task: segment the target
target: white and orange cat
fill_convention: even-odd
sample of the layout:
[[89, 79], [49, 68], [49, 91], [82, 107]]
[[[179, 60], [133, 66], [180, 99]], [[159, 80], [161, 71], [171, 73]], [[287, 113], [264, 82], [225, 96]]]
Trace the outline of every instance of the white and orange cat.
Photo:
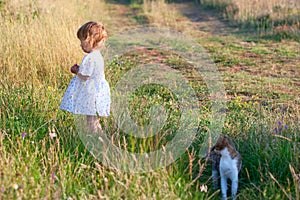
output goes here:
[[212, 163], [212, 175], [213, 183], [215, 190], [218, 186], [218, 178], [220, 174], [222, 199], [223, 200], [227, 199], [227, 180], [230, 179], [231, 181], [231, 191], [232, 199], [235, 199], [236, 197], [238, 186], [238, 174], [241, 168], [242, 160], [241, 162], [241, 157], [239, 153], [236, 149], [234, 144], [230, 138], [226, 135], [220, 135], [217, 141], [215, 146], [211, 149], [209, 157]]

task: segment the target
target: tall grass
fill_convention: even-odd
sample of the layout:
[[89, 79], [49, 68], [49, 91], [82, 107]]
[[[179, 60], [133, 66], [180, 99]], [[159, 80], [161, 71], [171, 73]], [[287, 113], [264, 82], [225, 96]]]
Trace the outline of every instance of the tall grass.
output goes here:
[[[214, 0], [201, 0], [200, 2], [203, 4], [209, 5], [213, 7], [217, 7], [221, 8], [223, 7], [228, 14], [233, 13], [232, 17], [237, 20], [244, 21], [250, 19], [254, 19], [266, 15], [268, 15], [275, 20], [287, 20], [288, 17], [293, 15], [297, 16], [299, 7], [299, 2], [296, 1], [284, 0], [258, 1], [254, 0], [247, 1], [243, 0], [234, 1], [228, 0], [224, 1]], [[231, 7], [226, 8], [227, 4]]]
[[217, 0], [200, 0], [200, 3], [209, 7], [216, 8], [222, 12], [225, 17], [239, 24], [244, 28], [251, 27], [255, 27], [259, 32], [263, 33], [267, 32], [276, 35], [281, 35], [282, 37], [292, 35], [296, 36], [299, 32], [300, 24], [299, 26], [300, 18], [300, 5], [298, 1], [282, 0], [259, 1], [255, 0], [245, 1], [247, 0], [239, 0], [235, 1], [227, 0], [223, 1]]
[[[191, 147], [177, 161], [166, 168], [147, 173], [135, 174], [121, 172], [104, 166], [87, 151], [78, 136], [72, 115], [59, 111], [58, 107], [63, 93], [71, 77], [68, 67], [76, 62], [79, 63], [82, 55], [76, 35], [77, 28], [87, 20], [100, 20], [108, 27], [119, 22], [110, 16], [113, 5], [100, 1], [93, 0], [81, 1], [54, 1], [50, 3], [37, 0], [7, 0], [0, 4], [1, 9], [1, 47], [0, 134], [0, 199], [195, 199], [219, 199], [219, 192], [211, 190], [210, 169], [205, 160], [197, 155], [201, 145], [201, 137], [197, 138]], [[234, 140], [243, 157], [243, 169], [241, 173], [239, 199], [295, 199], [299, 198], [299, 110], [297, 102], [289, 105], [291, 109], [287, 112], [274, 110], [272, 106], [274, 102], [270, 99], [264, 99], [270, 103], [264, 106], [258, 101], [244, 101], [238, 97], [229, 102], [227, 120], [224, 129]], [[154, 23], [183, 28], [173, 17], [174, 11], [163, 2], [156, 3], [147, 1], [144, 9]], [[127, 56], [121, 61], [107, 66], [107, 76], [112, 83], [127, 70], [136, 65], [136, 60], [146, 60], [141, 57]], [[209, 123], [205, 117], [210, 103], [203, 105], [203, 113], [200, 117], [201, 133], [205, 134], [205, 128]], [[138, 142], [131, 137], [127, 137], [127, 144], [137, 151], [145, 145], [145, 141]], [[165, 57], [172, 66], [182, 66], [180, 59], [174, 56]], [[135, 113], [138, 119], [144, 111], [141, 105], [132, 105], [137, 109]], [[108, 120], [110, 134], [123, 134], [111, 127], [112, 122]], [[142, 98], [147, 92], [142, 88], [140, 93], [136, 92], [137, 98]], [[122, 23], [111, 32], [121, 29]], [[151, 141], [145, 147], [156, 144]], [[162, 94], [156, 94], [157, 99], [161, 98]]]
[[143, 3], [143, 11], [150, 19], [151, 24], [155, 24], [157, 25], [171, 27], [177, 24], [176, 21], [177, 16], [178, 18], [178, 14], [176, 10], [169, 7], [166, 1], [164, 0], [151, 1], [149, 0], [144, 0]]
[[[69, 69], [65, 66], [69, 66], [76, 62], [78, 63], [81, 53], [79, 48], [76, 48], [79, 44], [76, 38], [76, 32], [79, 25], [90, 19], [104, 21], [102, 16], [106, 16], [106, 11], [104, 7], [104, 3], [98, 3], [94, 1], [84, 1], [80, 6], [74, 2], [57, 2], [49, 3], [41, 1], [21, 1], [15, 0], [13, 1], [5, 1], [1, 7], [1, 29], [2, 35], [1, 50], [2, 54], [1, 59], [3, 74], [5, 74], [3, 82], [10, 83], [10, 86], [26, 84], [30, 83], [35, 85], [44, 84], [58, 84], [61, 79], [65, 78], [65, 72]], [[97, 14], [101, 11], [102, 15]], [[88, 9], [84, 9], [85, 5]], [[18, 78], [15, 78], [16, 74]]]
[[[122, 30], [123, 27], [109, 28], [111, 23], [110, 8], [105, 2], [92, 0], [84, 1], [57, 1], [49, 3], [42, 1], [15, 1], [4, 1], [1, 5], [1, 52], [0, 60], [1, 66], [0, 119], [0, 199], [176, 199], [178, 195], [186, 199], [190, 197], [190, 193], [183, 190], [177, 191], [179, 185], [185, 186], [187, 180], [180, 180], [180, 174], [175, 171], [164, 169], [145, 174], [132, 174], [120, 172], [101, 165], [89, 153], [84, 147], [75, 131], [74, 119], [69, 115], [58, 110], [62, 95], [71, 77], [68, 67], [75, 63], [79, 63], [83, 55], [76, 37], [77, 28], [88, 20], [102, 21], [108, 28], [108, 30]], [[201, 193], [196, 196], [207, 196]], [[119, 66], [112, 66], [113, 70]]]

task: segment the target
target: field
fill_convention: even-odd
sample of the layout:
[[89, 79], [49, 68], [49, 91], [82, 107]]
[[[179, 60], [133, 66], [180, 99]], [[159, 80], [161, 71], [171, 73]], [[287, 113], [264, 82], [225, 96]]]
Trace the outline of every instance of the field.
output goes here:
[[[220, 190], [213, 191], [210, 165], [201, 153], [207, 141], [203, 139], [215, 129], [209, 118], [215, 104], [205, 77], [197, 76], [190, 61], [177, 53], [176, 48], [165, 50], [145, 47], [119, 55], [113, 55], [113, 61], [106, 64], [106, 77], [111, 86], [112, 91], [119, 87], [118, 82], [133, 69], [141, 65], [167, 66], [170, 72], [179, 71], [188, 82], [195, 94], [199, 108], [196, 113], [197, 129], [192, 144], [173, 162], [162, 168], [149, 169], [141, 173], [132, 173], [108, 167], [90, 153], [79, 136], [75, 117], [69, 113], [59, 110], [61, 99], [73, 75], [68, 70], [75, 63], [80, 63], [83, 56], [76, 34], [78, 27], [88, 20], [102, 21], [111, 37], [127, 31], [142, 30], [147, 26], [162, 30], [168, 29], [193, 39], [195, 46], [201, 46], [212, 61], [227, 96], [221, 96], [225, 103], [220, 111], [220, 116], [224, 116], [219, 133], [225, 133], [232, 138], [243, 159], [243, 165], [239, 177], [238, 199], [279, 199], [300, 200], [300, 51], [299, 36], [300, 10], [299, 5], [290, 6], [290, 1], [256, 1], [247, 7], [244, 0], [230, 1], [204, 0], [192, 2], [166, 2], [162, 0], [139, 2], [88, 0], [46, 2], [41, 0], [0, 0], [1, 27], [0, 60], [1, 65], [0, 116], [0, 199], [187, 199], [221, 199]], [[166, 108], [168, 118], [160, 132], [149, 138], [136, 138], [113, 126], [118, 119], [127, 124], [127, 119], [115, 115], [101, 121], [113, 144], [128, 152], [137, 153], [149, 152], [164, 148], [174, 137], [182, 124], [178, 123], [182, 115], [178, 101], [168, 89], [152, 84], [138, 88], [129, 99], [130, 110], [133, 118], [141, 125], [151, 124], [151, 106], [161, 105]], [[187, 49], [181, 50], [182, 54], [197, 51], [192, 47], [182, 45]], [[156, 118], [155, 122], [160, 122], [162, 118]], [[123, 42], [135, 42], [128, 39]], [[105, 50], [109, 51], [109, 44]]]

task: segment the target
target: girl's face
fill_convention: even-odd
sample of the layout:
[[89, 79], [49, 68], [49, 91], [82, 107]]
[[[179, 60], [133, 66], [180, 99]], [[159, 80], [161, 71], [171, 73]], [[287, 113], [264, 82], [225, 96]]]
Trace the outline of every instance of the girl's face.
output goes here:
[[80, 45], [82, 49], [85, 53], [90, 53], [92, 51], [92, 47], [91, 46], [88, 42], [84, 41], [81, 41], [81, 45]]

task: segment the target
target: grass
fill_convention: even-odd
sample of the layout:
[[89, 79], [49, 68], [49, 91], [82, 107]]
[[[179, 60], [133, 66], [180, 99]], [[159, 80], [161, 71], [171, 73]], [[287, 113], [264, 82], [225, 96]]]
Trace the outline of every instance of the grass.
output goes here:
[[[93, 0], [73, 2], [66, 1], [52, 2], [51, 5], [42, 1], [8, 1], [1, 1], [1, 57], [0, 126], [0, 199], [220, 199], [220, 191], [213, 191], [211, 182], [209, 165], [199, 154], [204, 135], [208, 132], [211, 103], [207, 98], [207, 90], [201, 79], [193, 79], [189, 64], [174, 54], [153, 49], [128, 53], [109, 65], [106, 70], [107, 78], [113, 88], [118, 80], [130, 69], [140, 64], [158, 61], [175, 69], [190, 77], [191, 84], [200, 98], [199, 133], [192, 144], [178, 160], [165, 168], [146, 173], [126, 173], [107, 167], [89, 153], [79, 137], [73, 116], [58, 109], [62, 96], [71, 77], [68, 67], [81, 60], [82, 54], [76, 36], [77, 27], [89, 19], [102, 21], [108, 28], [111, 34], [124, 30], [139, 27], [144, 23], [160, 27], [168, 27], [182, 32], [189, 36], [202, 35], [195, 29], [185, 24], [180, 14], [173, 6], [161, 1], [145, 1], [143, 5], [128, 6], [95, 1]], [[254, 36], [243, 36], [237, 35], [221, 36], [205, 35], [196, 39], [210, 54], [223, 77], [225, 87], [228, 98], [225, 124], [222, 131], [232, 137], [243, 158], [243, 166], [240, 176], [238, 199], [299, 199], [300, 139], [299, 114], [299, 42], [292, 40], [274, 41]], [[127, 135], [115, 129], [113, 117], [102, 122], [108, 124], [108, 131], [111, 136], [118, 135], [121, 139], [115, 143], [132, 152], [140, 152], [156, 149], [163, 145], [173, 137], [172, 131], [176, 130], [178, 116], [176, 100], [168, 90], [153, 85], [149, 87], [141, 88], [131, 97], [133, 116], [142, 124], [149, 124], [148, 114], [150, 105], [161, 103], [169, 110], [169, 121], [161, 133], [151, 138], [139, 139]], [[141, 18], [125, 14], [129, 10], [134, 9]]]
[[278, 40], [283, 39], [295, 39], [299, 40], [299, 26], [300, 10], [299, 3], [295, 1], [293, 2], [287, 0], [281, 1], [282, 0], [260, 1], [246, 1], [242, 0], [234, 1], [228, 0], [224, 1], [216, 0], [200, 0], [199, 3], [207, 7], [215, 9], [219, 11], [223, 14], [223, 17], [227, 18], [241, 27], [246, 28], [254, 28], [261, 36], [263, 35], [270, 38]]

